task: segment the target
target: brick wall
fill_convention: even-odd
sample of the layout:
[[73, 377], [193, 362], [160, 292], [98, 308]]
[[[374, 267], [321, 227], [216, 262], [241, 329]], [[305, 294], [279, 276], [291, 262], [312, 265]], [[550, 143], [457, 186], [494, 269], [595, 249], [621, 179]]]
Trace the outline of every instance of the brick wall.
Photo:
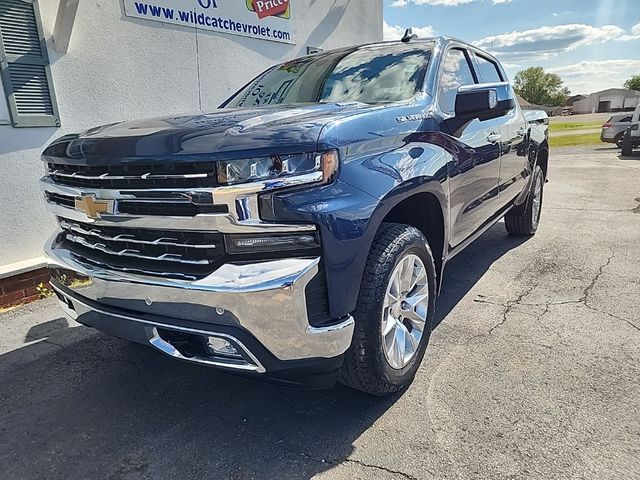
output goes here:
[[51, 289], [49, 282], [50, 275], [46, 267], [35, 270], [10, 277], [0, 279], [0, 308], [10, 307], [22, 303], [38, 299], [39, 295], [37, 288], [38, 284], [43, 283], [47, 288]]

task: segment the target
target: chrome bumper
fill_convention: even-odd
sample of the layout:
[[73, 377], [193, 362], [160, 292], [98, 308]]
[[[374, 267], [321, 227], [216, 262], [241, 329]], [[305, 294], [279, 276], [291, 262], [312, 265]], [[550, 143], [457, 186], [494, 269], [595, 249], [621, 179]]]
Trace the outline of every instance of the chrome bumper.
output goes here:
[[[53, 248], [55, 234], [45, 246], [45, 252], [54, 280], [80, 298], [81, 307], [74, 312], [66, 312], [83, 323], [80, 315], [101, 310], [94, 305], [104, 306], [104, 310], [119, 309], [127, 311], [126, 320], [139, 323], [146, 333], [146, 342], [173, 356], [178, 356], [159, 341], [153, 333], [155, 327], [181, 330], [175, 326], [144, 320], [145, 314], [208, 324], [198, 333], [219, 336], [216, 332], [216, 326], [240, 327], [248, 332], [279, 360], [293, 360], [317, 358], [333, 358], [345, 352], [350, 345], [355, 322], [350, 316], [329, 327], [316, 328], [308, 324], [305, 294], [305, 287], [318, 272], [319, 258], [294, 258], [247, 264], [226, 264], [210, 275], [197, 281], [175, 280], [149, 277], [97, 268], [80, 262], [65, 248]], [[263, 372], [257, 360], [253, 365], [258, 368], [244, 366], [239, 368]], [[252, 355], [245, 346], [240, 345], [248, 355]]]

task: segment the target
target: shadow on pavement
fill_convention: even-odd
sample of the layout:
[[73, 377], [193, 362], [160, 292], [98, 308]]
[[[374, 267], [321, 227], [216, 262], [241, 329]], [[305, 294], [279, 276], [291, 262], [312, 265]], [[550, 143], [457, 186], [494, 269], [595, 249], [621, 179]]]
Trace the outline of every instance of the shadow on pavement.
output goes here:
[[[85, 327], [69, 328], [57, 311], [42, 310], [43, 322], [29, 330], [27, 340], [44, 340], [0, 356], [0, 396], [3, 405], [0, 417], [0, 462], [3, 479], [20, 478], [236, 478], [309, 478], [345, 460], [353, 451], [353, 442], [398, 400], [399, 396], [383, 399], [372, 397], [338, 386], [333, 390], [321, 392], [294, 391], [230, 375], [203, 367], [177, 362], [149, 349], [105, 336]], [[499, 223], [449, 264], [438, 310], [438, 323], [479, 279], [495, 260], [522, 243], [523, 239], [507, 236]], [[43, 353], [43, 342], [55, 349]], [[402, 429], [401, 424], [386, 427]]]

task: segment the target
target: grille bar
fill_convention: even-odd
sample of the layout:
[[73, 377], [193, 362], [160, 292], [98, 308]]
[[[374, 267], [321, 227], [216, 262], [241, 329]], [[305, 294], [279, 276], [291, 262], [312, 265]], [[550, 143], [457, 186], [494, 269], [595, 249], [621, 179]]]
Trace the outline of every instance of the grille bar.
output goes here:
[[[226, 214], [230, 213], [226, 204], [201, 203], [197, 203], [197, 198], [193, 201], [186, 198], [171, 198], [172, 192], [159, 192], [164, 197], [154, 198], [129, 198], [117, 200], [116, 207], [117, 213], [126, 215], [137, 216], [192, 217], [199, 215]], [[75, 209], [75, 196], [61, 194], [50, 192], [46, 192], [46, 197], [48, 202], [68, 208]], [[135, 192], [151, 196], [152, 192]], [[198, 196], [195, 194], [191, 194], [192, 199]], [[210, 192], [208, 197], [212, 198]]]
[[163, 278], [174, 278], [192, 281], [198, 278], [196, 275], [191, 275], [180, 272], [169, 272], [153, 271], [135, 267], [126, 267], [103, 262], [80, 255], [73, 251], [72, 254], [77, 261], [90, 267], [98, 267], [103, 269], [148, 276], [159, 276]]
[[186, 259], [178, 254], [171, 254], [167, 253], [159, 256], [150, 256], [142, 254], [141, 251], [128, 248], [119, 251], [110, 248], [103, 244], [92, 241], [74, 234], [67, 234], [65, 238], [69, 241], [80, 245], [84, 247], [100, 251], [107, 254], [144, 260], [160, 261], [167, 262], [172, 262], [191, 265], [209, 265], [211, 262], [205, 259]]
[[65, 178], [88, 180], [156, 180], [179, 179], [190, 179], [207, 178], [211, 175], [205, 173], [195, 174], [181, 174], [177, 175], [155, 174], [148, 172], [141, 175], [113, 175], [106, 173], [99, 175], [90, 175], [80, 174], [76, 172], [70, 174], [61, 172], [57, 170], [49, 172], [50, 176]]
[[213, 249], [217, 248], [216, 244], [207, 243], [203, 244], [198, 243], [180, 242], [179, 239], [165, 236], [158, 237], [152, 240], [145, 240], [138, 238], [132, 233], [122, 233], [115, 235], [110, 235], [105, 233], [101, 230], [96, 228], [85, 228], [77, 223], [71, 223], [65, 220], [61, 220], [60, 224], [63, 229], [72, 231], [81, 235], [93, 237], [108, 241], [132, 243], [144, 245], [163, 246], [202, 249]]
[[[58, 184], [79, 187], [102, 189], [149, 189], [180, 188], [184, 189], [195, 188], [207, 188], [217, 186], [216, 168], [214, 162], [168, 162], [133, 164], [105, 165], [79, 165], [57, 162], [47, 162], [48, 171], [47, 175]], [[74, 149], [81, 146], [68, 146], [64, 152], [56, 152], [60, 155], [67, 154]]]

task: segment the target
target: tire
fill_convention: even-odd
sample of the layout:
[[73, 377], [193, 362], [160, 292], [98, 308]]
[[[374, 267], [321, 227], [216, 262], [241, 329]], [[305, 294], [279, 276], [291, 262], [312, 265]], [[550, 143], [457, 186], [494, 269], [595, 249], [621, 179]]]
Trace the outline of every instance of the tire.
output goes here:
[[617, 135], [614, 140], [617, 147], [621, 149], [623, 148], [624, 136], [626, 135], [623, 133], [621, 133]]
[[520, 206], [513, 209], [505, 215], [505, 227], [509, 234], [520, 236], [531, 236], [535, 234], [538, 228], [542, 208], [543, 192], [545, 179], [544, 174], [540, 166], [536, 166], [528, 195], [526, 201]]
[[[344, 364], [338, 375], [338, 381], [350, 387], [374, 395], [387, 395], [400, 391], [412, 382], [424, 355], [432, 328], [435, 311], [436, 289], [436, 272], [432, 253], [425, 237], [417, 228], [403, 224], [383, 223], [376, 235], [369, 253], [354, 315], [355, 327], [351, 346], [345, 354]], [[416, 308], [408, 308], [409, 302], [415, 302]], [[399, 300], [391, 303], [396, 294]], [[403, 342], [395, 342], [399, 335]], [[424, 276], [417, 274], [424, 269]], [[424, 322], [416, 320], [424, 317]]]
[[625, 133], [622, 148], [622, 155], [629, 156], [633, 155], [633, 148], [632, 144], [630, 131], [629, 130]]

